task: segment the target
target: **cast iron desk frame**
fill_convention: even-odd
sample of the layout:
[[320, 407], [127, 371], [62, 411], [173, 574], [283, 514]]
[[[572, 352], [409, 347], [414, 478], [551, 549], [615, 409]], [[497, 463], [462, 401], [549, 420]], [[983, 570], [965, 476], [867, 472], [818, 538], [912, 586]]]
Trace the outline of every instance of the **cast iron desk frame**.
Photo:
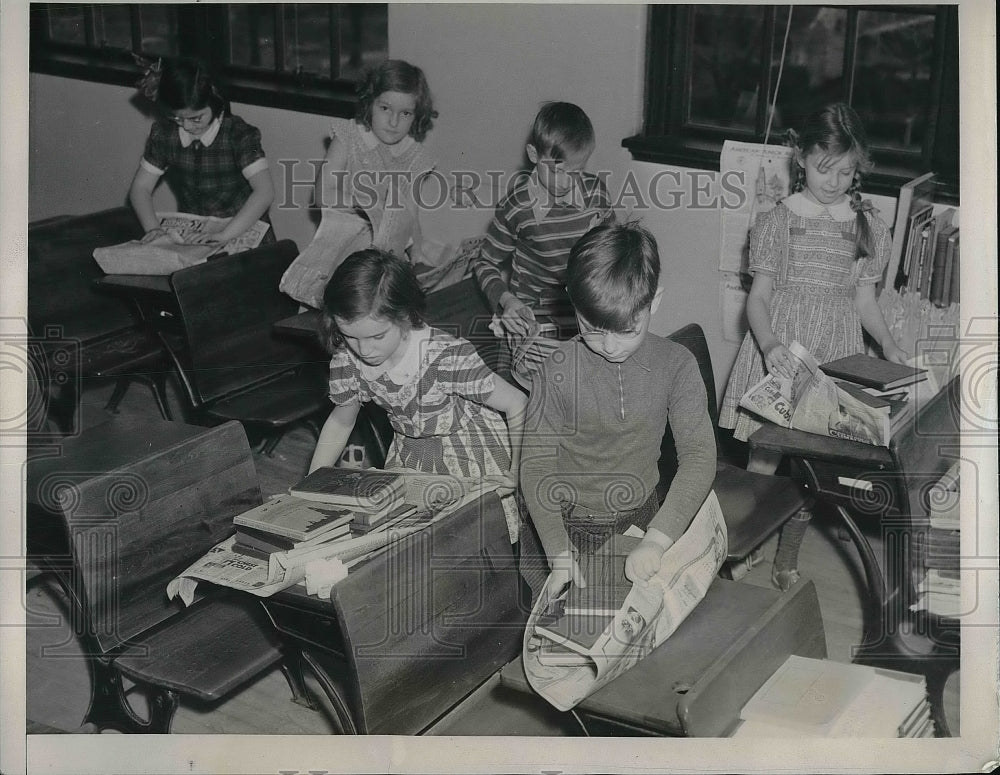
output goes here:
[[[767, 424], [750, 436], [750, 468], [754, 465], [754, 453], [761, 451], [789, 456], [801, 471], [805, 487], [836, 512], [860, 556], [866, 583], [862, 641], [854, 650], [853, 661], [926, 674], [933, 713], [940, 733], [949, 734], [940, 703], [945, 679], [959, 664], [959, 631], [957, 621], [920, 612], [910, 613], [909, 606], [916, 600], [915, 575], [921, 568], [922, 535], [928, 528], [927, 503], [929, 488], [960, 455], [959, 419], [960, 403], [960, 377], [955, 377], [894, 434], [888, 448], [817, 435]], [[884, 537], [884, 573], [876, 553], [858, 524], [858, 519], [879, 519]], [[926, 647], [916, 645], [922, 638]]]

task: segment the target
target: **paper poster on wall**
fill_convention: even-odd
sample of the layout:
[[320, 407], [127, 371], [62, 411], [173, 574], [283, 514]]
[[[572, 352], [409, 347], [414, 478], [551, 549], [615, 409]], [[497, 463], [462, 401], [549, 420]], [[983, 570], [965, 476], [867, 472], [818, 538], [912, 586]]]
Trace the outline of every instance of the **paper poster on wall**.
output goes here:
[[721, 208], [721, 242], [719, 270], [726, 272], [745, 272], [747, 268], [747, 237], [750, 226], [759, 213], [768, 211], [789, 193], [791, 149], [784, 146], [725, 141], [720, 159], [720, 178], [726, 191], [737, 190], [742, 192], [739, 209]]
[[728, 342], [738, 343], [742, 341], [748, 328], [745, 315], [746, 301], [748, 294], [743, 288], [740, 274], [733, 272], [720, 272], [720, 298], [721, 326], [723, 339]]

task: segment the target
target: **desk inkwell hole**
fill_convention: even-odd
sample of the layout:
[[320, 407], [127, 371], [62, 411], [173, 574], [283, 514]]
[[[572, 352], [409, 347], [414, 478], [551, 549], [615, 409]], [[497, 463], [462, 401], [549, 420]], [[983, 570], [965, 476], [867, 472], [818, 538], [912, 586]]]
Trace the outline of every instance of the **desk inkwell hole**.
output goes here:
[[691, 688], [690, 684], [684, 681], [678, 681], [673, 684], [672, 690], [675, 694], [682, 695], [686, 694]]

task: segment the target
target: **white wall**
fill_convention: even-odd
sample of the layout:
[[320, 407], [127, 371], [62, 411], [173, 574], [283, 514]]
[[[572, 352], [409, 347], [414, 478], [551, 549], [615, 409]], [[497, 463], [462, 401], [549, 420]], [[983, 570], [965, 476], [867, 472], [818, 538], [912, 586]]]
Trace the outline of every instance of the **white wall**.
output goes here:
[[[620, 140], [639, 131], [641, 115], [646, 7], [639, 5], [437, 5], [390, 5], [389, 30], [391, 55], [413, 62], [425, 70], [440, 116], [427, 142], [444, 171], [457, 170], [516, 172], [524, 160], [524, 146], [531, 123], [542, 102], [552, 100], [575, 102], [587, 113], [595, 127], [597, 145], [588, 168], [623, 175], [631, 159]], [[432, 226], [447, 237], [464, 237], [485, 228], [492, 210], [464, 211], [451, 210], [430, 215]], [[485, 190], [480, 198], [488, 204]]]

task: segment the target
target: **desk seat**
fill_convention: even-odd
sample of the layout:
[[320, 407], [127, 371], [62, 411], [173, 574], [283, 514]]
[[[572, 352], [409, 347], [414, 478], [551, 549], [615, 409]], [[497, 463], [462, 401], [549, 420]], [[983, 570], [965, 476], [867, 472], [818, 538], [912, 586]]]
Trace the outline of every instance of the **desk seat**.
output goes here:
[[[826, 658], [825, 634], [814, 583], [806, 578], [787, 592], [716, 578], [705, 597], [669, 639], [638, 664], [581, 702], [575, 709], [587, 725], [590, 735], [628, 735], [714, 737], [726, 736], [734, 726], [745, 703], [790, 654], [819, 658]], [[524, 672], [521, 656], [501, 670], [501, 683], [513, 689], [533, 693]]]

